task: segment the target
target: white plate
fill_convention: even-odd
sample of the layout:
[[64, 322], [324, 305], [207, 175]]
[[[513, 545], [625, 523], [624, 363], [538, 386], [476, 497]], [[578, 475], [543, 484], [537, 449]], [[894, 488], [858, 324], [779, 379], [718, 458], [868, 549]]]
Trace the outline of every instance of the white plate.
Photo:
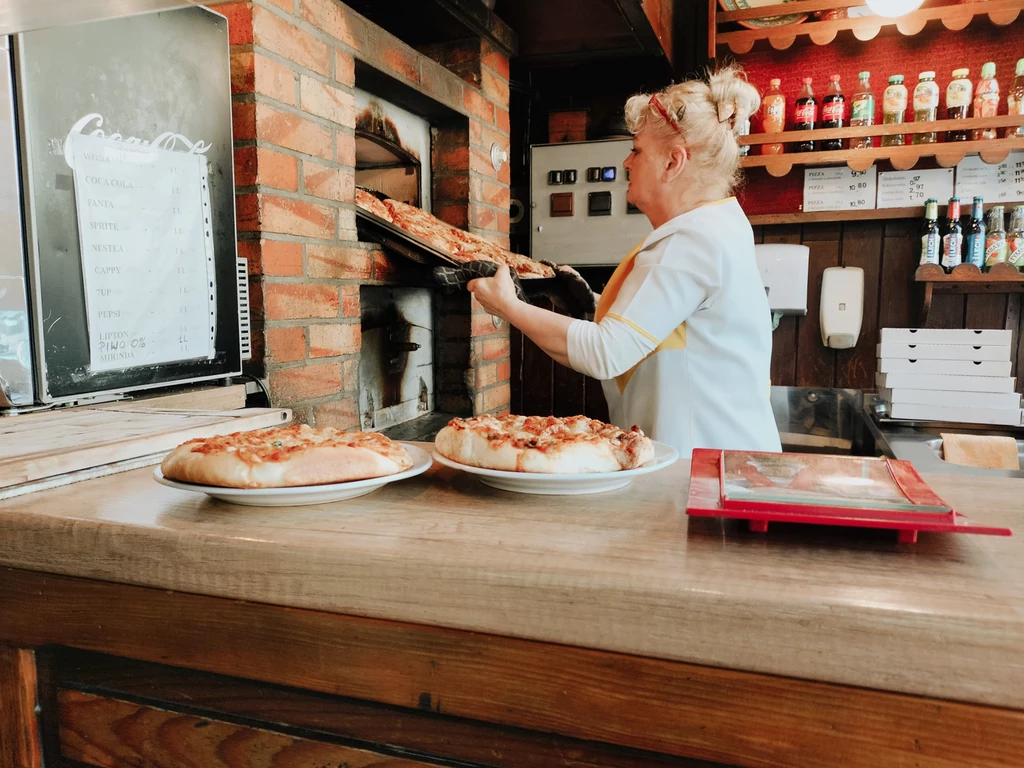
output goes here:
[[653, 460], [635, 469], [603, 473], [579, 474], [548, 474], [504, 471], [468, 466], [451, 460], [434, 451], [433, 458], [439, 463], [477, 476], [481, 483], [498, 489], [521, 493], [545, 495], [578, 495], [611, 491], [625, 487], [635, 477], [657, 471], [673, 464], [678, 458], [678, 453], [673, 447], [654, 441], [655, 456]]
[[214, 498], [240, 505], [255, 506], [294, 506], [318, 504], [349, 499], [365, 495], [387, 484], [416, 476], [425, 472], [432, 464], [431, 456], [421, 448], [403, 443], [413, 461], [411, 469], [393, 475], [350, 482], [306, 486], [252, 489], [232, 488], [179, 482], [165, 478], [158, 465], [154, 470], [154, 477], [157, 482], [172, 488], [206, 494]]
[[[792, 14], [766, 17], [739, 21], [740, 25], [752, 29], [783, 26], [802, 22], [809, 18], [807, 14], [796, 13]], [[795, 0], [719, 0], [719, 5], [726, 11], [746, 10], [752, 8], [756, 8], [783, 3], [793, 2]]]

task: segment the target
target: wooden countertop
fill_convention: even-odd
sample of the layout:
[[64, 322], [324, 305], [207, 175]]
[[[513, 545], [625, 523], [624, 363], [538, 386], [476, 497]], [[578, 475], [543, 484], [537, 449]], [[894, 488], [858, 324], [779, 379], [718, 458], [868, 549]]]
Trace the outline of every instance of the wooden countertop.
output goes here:
[[484, 632], [724, 667], [1024, 709], [1024, 480], [931, 476], [927, 479], [954, 507], [980, 522], [1016, 528], [1012, 538], [922, 533], [917, 545], [897, 545], [895, 533], [777, 525], [766, 535], [748, 533], [740, 523], [687, 517], [684, 512], [688, 465], [682, 462], [613, 493], [581, 497], [524, 496], [488, 489], [471, 477], [436, 465], [425, 475], [343, 503], [293, 508], [239, 507], [161, 486], [143, 469], [0, 502], [0, 565], [211, 595]]

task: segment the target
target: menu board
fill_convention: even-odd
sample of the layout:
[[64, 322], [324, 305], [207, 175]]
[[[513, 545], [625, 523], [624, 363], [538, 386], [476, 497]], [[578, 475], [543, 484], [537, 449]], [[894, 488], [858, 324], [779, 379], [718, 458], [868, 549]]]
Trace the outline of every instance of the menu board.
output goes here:
[[74, 162], [74, 183], [85, 292], [91, 371], [99, 372], [214, 357], [216, 320], [214, 256], [206, 159], [203, 155], [161, 149], [94, 135], [77, 134], [70, 137]]
[[803, 208], [804, 212], [873, 209], [875, 206], [877, 170], [874, 166], [864, 171], [853, 171], [844, 166], [824, 168], [806, 168], [804, 175]]
[[923, 207], [926, 200], [932, 198], [944, 202], [954, 195], [954, 172], [952, 168], [939, 168], [941, 169], [894, 172], [884, 172], [879, 175], [878, 185], [877, 208]]
[[985, 203], [1011, 202], [1024, 200], [1024, 151], [1011, 152], [1003, 163], [993, 164], [985, 163], [978, 155], [966, 156], [957, 167], [956, 180], [956, 194], [963, 201], [967, 201], [976, 196], [984, 197]]

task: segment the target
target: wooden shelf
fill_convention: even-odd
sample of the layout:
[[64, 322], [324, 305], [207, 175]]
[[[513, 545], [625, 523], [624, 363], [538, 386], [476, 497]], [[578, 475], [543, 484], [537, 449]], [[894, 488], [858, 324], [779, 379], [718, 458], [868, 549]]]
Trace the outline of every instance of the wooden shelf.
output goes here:
[[[1003, 162], [1011, 151], [1024, 149], [1024, 137], [1014, 137], [1008, 138], [959, 142], [941, 142], [929, 144], [806, 152], [794, 152], [778, 155], [752, 155], [741, 158], [740, 163], [741, 168], [764, 167], [771, 176], [781, 177], [790, 173], [795, 166], [841, 165], [846, 164], [852, 171], [864, 171], [879, 160], [888, 161], [896, 170], [910, 170], [922, 157], [933, 157], [940, 167], [954, 167], [969, 154], [978, 154], [984, 162], [992, 164]], [[774, 135], [781, 136], [802, 133], [805, 140], [811, 139], [815, 130]], [[833, 129], [842, 131], [851, 129]]]
[[990, 271], [982, 273], [974, 264], [961, 264], [948, 274], [939, 266], [932, 264], [919, 266], [915, 273], [915, 281], [923, 287], [923, 293], [921, 307], [921, 320], [922, 326], [927, 323], [934, 294], [995, 294], [1024, 293], [1024, 273], [1018, 272], [1016, 268], [1007, 264], [995, 265]]
[[[895, 220], [900, 219], [922, 219], [924, 215], [924, 206], [909, 207], [854, 210], [761, 214], [748, 215], [748, 220], [752, 226], [786, 224], [800, 224], [830, 222]], [[983, 206], [986, 211], [997, 205], [1007, 206], [1006, 201], [997, 203], [987, 203]], [[966, 212], [971, 208], [968, 204]]]
[[775, 27], [722, 32], [717, 32], [717, 24], [749, 19], [863, 5], [865, 0], [832, 2], [825, 3], [821, 0], [799, 0], [792, 2], [733, 12], [717, 12], [715, 47], [727, 46], [735, 55], [749, 52], [758, 41], [767, 40], [770, 46], [778, 50], [788, 49], [800, 38], [806, 38], [818, 45], [830, 44], [840, 32], [849, 30], [859, 40], [866, 41], [875, 38], [883, 27], [895, 27], [901, 34], [909, 36], [919, 34], [929, 22], [940, 21], [946, 29], [962, 30], [977, 16], [988, 16], [991, 22], [998, 26], [1005, 26], [1014, 22], [1024, 8], [1024, 0], [996, 0], [922, 8], [897, 18], [874, 16], [807, 22]]

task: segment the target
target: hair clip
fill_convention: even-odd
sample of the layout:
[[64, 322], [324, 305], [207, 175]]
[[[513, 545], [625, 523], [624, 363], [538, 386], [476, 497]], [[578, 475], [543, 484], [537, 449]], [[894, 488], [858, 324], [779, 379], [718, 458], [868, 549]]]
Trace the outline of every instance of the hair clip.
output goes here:
[[648, 103], [653, 106], [667, 123], [678, 133], [682, 136], [682, 132], [676, 120], [672, 118], [668, 112], [658, 99], [656, 94], [653, 94]]

